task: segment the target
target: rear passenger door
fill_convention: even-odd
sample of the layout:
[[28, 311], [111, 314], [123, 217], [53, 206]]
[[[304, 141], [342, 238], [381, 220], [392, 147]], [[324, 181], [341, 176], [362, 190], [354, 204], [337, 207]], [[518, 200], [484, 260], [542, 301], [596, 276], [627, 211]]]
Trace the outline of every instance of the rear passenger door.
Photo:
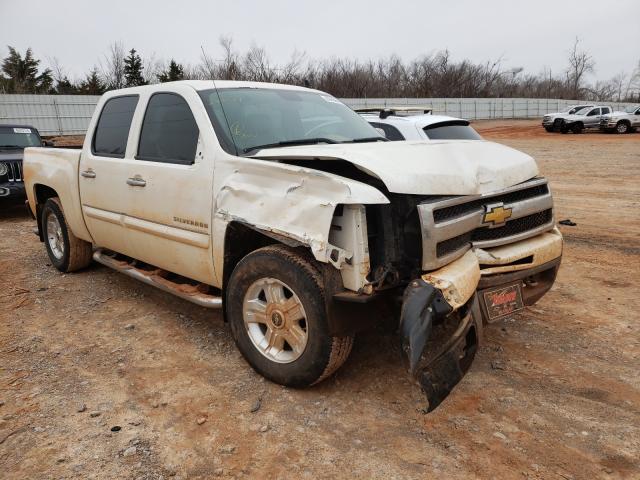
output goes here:
[[82, 208], [86, 225], [96, 245], [107, 248], [133, 257], [134, 252], [127, 238], [122, 213], [129, 207], [130, 201], [129, 196], [130, 188], [126, 183], [133, 151], [127, 149], [131, 124], [139, 101], [139, 95], [124, 95], [107, 98], [103, 104], [91, 137], [86, 140], [80, 162], [79, 184]]
[[127, 173], [130, 202], [126, 210], [127, 235], [135, 251], [135, 258], [172, 272], [207, 283], [213, 283], [214, 277], [210, 239], [212, 200], [213, 166], [211, 155], [207, 155], [201, 133], [211, 127], [200, 99], [192, 88], [183, 86], [171, 92], [158, 92], [148, 95], [146, 105], [140, 107], [132, 136], [136, 139], [134, 156]]

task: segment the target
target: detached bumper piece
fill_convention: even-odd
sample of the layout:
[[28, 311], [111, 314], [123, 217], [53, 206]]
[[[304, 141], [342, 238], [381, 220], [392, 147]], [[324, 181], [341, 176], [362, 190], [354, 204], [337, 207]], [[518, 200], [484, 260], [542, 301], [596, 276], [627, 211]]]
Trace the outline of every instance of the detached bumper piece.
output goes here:
[[409, 370], [414, 379], [419, 383], [428, 399], [428, 412], [433, 411], [449, 394], [467, 372], [475, 356], [481, 336], [482, 322], [481, 314], [475, 293], [465, 305], [454, 311], [443, 297], [441, 291], [421, 279], [417, 279], [411, 282], [405, 290], [400, 323], [400, 331], [403, 350], [408, 358]]

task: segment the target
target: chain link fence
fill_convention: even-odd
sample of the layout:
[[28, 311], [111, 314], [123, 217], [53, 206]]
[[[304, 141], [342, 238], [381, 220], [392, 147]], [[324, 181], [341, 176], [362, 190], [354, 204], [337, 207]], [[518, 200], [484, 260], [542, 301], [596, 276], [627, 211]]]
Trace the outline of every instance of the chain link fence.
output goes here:
[[[340, 99], [351, 108], [411, 107], [429, 109], [435, 114], [447, 115], [471, 120], [482, 119], [504, 119], [537, 118], [542, 117], [545, 113], [563, 111], [567, 106], [589, 102], [574, 100], [508, 98], [360, 98], [356, 99]], [[35, 126], [44, 136], [63, 135], [81, 135], [85, 133], [100, 96], [70, 95], [32, 95], [0, 94], [0, 124], [21, 124]], [[605, 102], [616, 110], [621, 110], [631, 104]]]

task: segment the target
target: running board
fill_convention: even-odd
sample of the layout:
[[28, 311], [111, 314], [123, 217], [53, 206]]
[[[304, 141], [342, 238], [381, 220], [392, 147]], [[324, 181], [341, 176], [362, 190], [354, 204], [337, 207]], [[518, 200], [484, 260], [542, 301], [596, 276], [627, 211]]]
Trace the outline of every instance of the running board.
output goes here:
[[127, 261], [118, 259], [113, 256], [106, 253], [103, 249], [98, 249], [93, 254], [93, 259], [97, 262], [151, 286], [172, 294], [202, 307], [213, 309], [218, 309], [222, 308], [222, 297], [213, 295], [203, 292], [201, 289], [204, 284], [193, 285], [186, 283], [177, 283], [163, 277], [169, 273], [161, 269], [145, 270], [135, 266], [135, 260]]

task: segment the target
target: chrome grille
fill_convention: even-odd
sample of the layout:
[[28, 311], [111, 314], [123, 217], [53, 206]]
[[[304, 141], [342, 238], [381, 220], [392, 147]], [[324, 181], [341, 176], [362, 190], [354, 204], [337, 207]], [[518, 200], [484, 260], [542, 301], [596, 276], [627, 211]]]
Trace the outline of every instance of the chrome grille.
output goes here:
[[4, 175], [0, 175], [0, 181], [7, 181], [12, 183], [23, 182], [22, 169], [22, 161], [6, 161], [2, 163], [7, 167], [7, 171]]
[[[483, 195], [452, 197], [419, 204], [418, 209], [422, 230], [422, 242], [423, 250], [422, 269], [429, 270], [439, 268], [461, 256], [471, 247], [489, 247], [507, 244], [533, 236], [553, 228], [554, 223], [552, 198], [546, 179], [539, 178], [504, 190]], [[511, 214], [504, 223], [495, 225], [484, 221], [487, 210], [498, 205], [510, 210]]]

